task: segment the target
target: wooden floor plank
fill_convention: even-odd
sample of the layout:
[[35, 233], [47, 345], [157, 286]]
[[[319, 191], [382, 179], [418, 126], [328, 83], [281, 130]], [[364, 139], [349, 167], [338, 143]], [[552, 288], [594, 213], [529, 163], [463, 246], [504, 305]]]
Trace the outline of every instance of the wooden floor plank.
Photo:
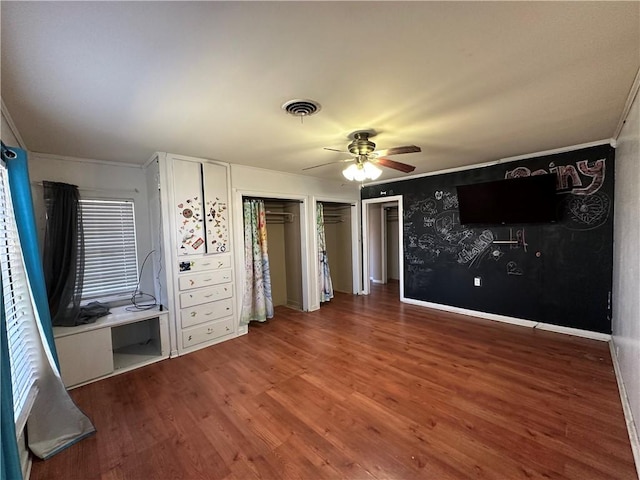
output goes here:
[[606, 343], [506, 324], [399, 303], [398, 285], [374, 286], [369, 297], [338, 294], [318, 311], [305, 313], [277, 306], [275, 317], [264, 324], [251, 325], [246, 336], [72, 390], [72, 397], [95, 423], [98, 433], [46, 461], [34, 461], [30, 479], [98, 480], [185, 479], [231, 480], [274, 479], [359, 479], [366, 480], [407, 479], [637, 479], [609, 349]]

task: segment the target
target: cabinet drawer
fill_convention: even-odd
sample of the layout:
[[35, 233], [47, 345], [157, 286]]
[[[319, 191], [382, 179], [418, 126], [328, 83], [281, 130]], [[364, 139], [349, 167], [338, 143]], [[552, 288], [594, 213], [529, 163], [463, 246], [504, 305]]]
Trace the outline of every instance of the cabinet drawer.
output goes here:
[[180, 274], [188, 272], [196, 272], [210, 270], [217, 270], [231, 267], [231, 256], [228, 254], [222, 254], [218, 255], [210, 255], [202, 257], [194, 258], [178, 257], [178, 270]]
[[232, 296], [232, 284], [222, 284], [224, 285], [215, 286], [180, 294], [180, 308], [185, 308], [201, 304], [228, 298]]
[[223, 336], [233, 333], [233, 317], [230, 317], [185, 330], [182, 331], [183, 348], [188, 348], [204, 342], [210, 341]]
[[231, 270], [222, 270], [216, 271], [206, 272], [181, 276], [179, 278], [179, 288], [181, 291], [208, 286], [211, 285], [222, 284], [231, 282], [232, 278]]
[[233, 299], [231, 298], [203, 304], [187, 308], [181, 310], [181, 322], [182, 328], [186, 328], [209, 321], [232, 315], [233, 311]]

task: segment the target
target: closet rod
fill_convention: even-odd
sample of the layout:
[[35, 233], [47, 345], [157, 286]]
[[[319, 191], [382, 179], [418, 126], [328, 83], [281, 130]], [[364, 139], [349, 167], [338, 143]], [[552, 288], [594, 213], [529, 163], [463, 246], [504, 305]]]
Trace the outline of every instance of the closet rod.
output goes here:
[[[140, 193], [139, 189], [135, 188], [136, 189], [111, 189], [97, 188], [78, 186], [78, 190], [88, 192], [107, 192], [114, 193], [112, 192], [129, 193]], [[31, 185], [43, 187], [44, 186], [42, 181], [38, 182], [32, 181]]]
[[274, 212], [267, 210], [264, 212], [268, 215], [274, 215], [289, 216], [293, 217], [294, 215], [293, 213], [287, 212]]

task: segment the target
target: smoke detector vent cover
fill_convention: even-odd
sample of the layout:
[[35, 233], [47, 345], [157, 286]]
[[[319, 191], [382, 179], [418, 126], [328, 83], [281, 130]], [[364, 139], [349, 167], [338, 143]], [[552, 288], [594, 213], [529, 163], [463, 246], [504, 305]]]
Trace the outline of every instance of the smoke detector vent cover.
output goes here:
[[310, 116], [320, 111], [321, 107], [319, 103], [312, 100], [302, 99], [295, 99], [286, 102], [282, 105], [282, 109], [289, 114], [295, 116], [303, 118], [303, 117]]

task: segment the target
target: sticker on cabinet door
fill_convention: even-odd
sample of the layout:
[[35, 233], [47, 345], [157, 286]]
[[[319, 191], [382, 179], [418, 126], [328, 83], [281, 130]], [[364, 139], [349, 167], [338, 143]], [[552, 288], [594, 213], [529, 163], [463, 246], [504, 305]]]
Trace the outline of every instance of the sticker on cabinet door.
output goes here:
[[180, 254], [187, 254], [197, 252], [204, 243], [202, 236], [202, 220], [201, 205], [199, 197], [195, 196], [177, 204], [178, 222], [178, 239]]
[[213, 200], [206, 200], [206, 219], [207, 237], [209, 242], [208, 253], [219, 253], [226, 252], [228, 248], [228, 231], [227, 208], [227, 204], [218, 197]]

